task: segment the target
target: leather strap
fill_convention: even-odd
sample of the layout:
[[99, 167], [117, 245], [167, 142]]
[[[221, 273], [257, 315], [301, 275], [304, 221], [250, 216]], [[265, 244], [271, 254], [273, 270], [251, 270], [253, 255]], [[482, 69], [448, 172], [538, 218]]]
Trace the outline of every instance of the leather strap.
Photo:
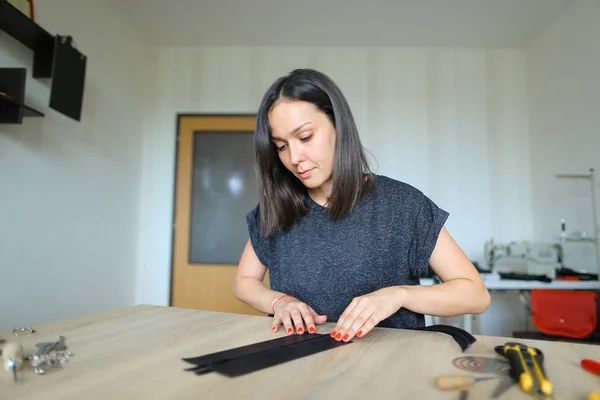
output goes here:
[[193, 358], [183, 358], [184, 361], [194, 364], [196, 366], [185, 369], [199, 375], [214, 371], [230, 377], [235, 377], [317, 353], [352, 343], [352, 341], [348, 342], [338, 341], [327, 334], [311, 334], [309, 335], [291, 335], [254, 344]]
[[231, 349], [217, 352], [197, 357], [187, 358], [183, 358], [184, 361], [199, 366], [203, 365], [206, 366], [254, 354], [260, 352], [286, 347], [294, 344], [316, 339], [316, 338], [322, 334], [312, 334], [308, 335], [293, 335], [285, 336]]
[[454, 326], [448, 325], [443, 325], [439, 324], [416, 329], [414, 330], [427, 331], [431, 331], [440, 333], [445, 334], [451, 336], [454, 340], [460, 347], [462, 352], [468, 349], [472, 344], [476, 342], [476, 338], [472, 335], [466, 331], [460, 328]]
[[[197, 357], [183, 358], [183, 360], [194, 366], [184, 370], [200, 375], [212, 372], [217, 372], [229, 377], [235, 377], [314, 354], [352, 343], [341, 341], [331, 338], [329, 334], [315, 334], [305, 335], [291, 335], [213, 353]], [[447, 325], [434, 325], [426, 327], [413, 329], [416, 330], [436, 332], [448, 335], [458, 344], [463, 352], [477, 340], [472, 335], [460, 328]]]
[[350, 344], [351, 342], [338, 341], [328, 335], [321, 335], [313, 340], [301, 342], [283, 349], [273, 349], [228, 361], [212, 365], [211, 369], [228, 377], [235, 377], [301, 358], [338, 347]]

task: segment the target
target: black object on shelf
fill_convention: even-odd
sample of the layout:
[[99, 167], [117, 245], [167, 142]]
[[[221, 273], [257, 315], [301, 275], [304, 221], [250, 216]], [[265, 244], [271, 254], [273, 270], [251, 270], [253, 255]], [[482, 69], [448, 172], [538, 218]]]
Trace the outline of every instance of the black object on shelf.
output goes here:
[[500, 278], [507, 280], [514, 280], [535, 281], [539, 281], [547, 283], [551, 283], [552, 279], [545, 275], [541, 274], [529, 274], [513, 272], [499, 272]]
[[[87, 57], [74, 47], [72, 37], [67, 35], [52, 35], [20, 11], [6, 0], [0, 0], [0, 28], [19, 42], [33, 50], [34, 58], [32, 74], [32, 78], [52, 78], [51, 82], [49, 106], [59, 112], [80, 122], [81, 116], [86, 74]], [[42, 113], [23, 104], [25, 82], [19, 74], [16, 87], [11, 86], [5, 90], [0, 91], [7, 94], [0, 97], [0, 123], [21, 123], [22, 116], [43, 116]], [[0, 80], [7, 83], [16, 76], [11, 74], [0, 76]], [[0, 74], [5, 74], [9, 69], [0, 69]]]
[[51, 78], [52, 74], [52, 70], [54, 49], [54, 37], [49, 33], [25, 15], [6, 0], [0, 0], [0, 28], [8, 34], [29, 48], [34, 51], [34, 58], [32, 76], [35, 78]]
[[50, 101], [49, 106], [67, 116], [79, 121], [81, 116], [87, 57], [79, 52], [72, 44], [72, 37], [68, 36], [56, 36], [54, 45], [53, 68], [53, 75], [51, 84]]
[[563, 267], [556, 269], [556, 277], [572, 277], [577, 278], [578, 281], [598, 281], [599, 278], [598, 274], [579, 272], [571, 269], [567, 267]]
[[45, 116], [38, 110], [24, 104], [25, 90], [26, 72], [26, 68], [0, 68], [0, 123], [22, 123], [23, 117]]

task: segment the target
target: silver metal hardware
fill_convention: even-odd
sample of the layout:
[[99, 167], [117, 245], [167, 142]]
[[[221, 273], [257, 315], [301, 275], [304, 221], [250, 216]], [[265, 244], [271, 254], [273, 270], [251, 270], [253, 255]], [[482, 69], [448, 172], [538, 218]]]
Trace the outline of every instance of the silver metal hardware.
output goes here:
[[29, 326], [24, 326], [26, 327], [22, 327], [18, 328], [18, 327], [13, 328], [13, 335], [15, 336], [19, 336], [27, 334], [33, 334], [37, 332]]

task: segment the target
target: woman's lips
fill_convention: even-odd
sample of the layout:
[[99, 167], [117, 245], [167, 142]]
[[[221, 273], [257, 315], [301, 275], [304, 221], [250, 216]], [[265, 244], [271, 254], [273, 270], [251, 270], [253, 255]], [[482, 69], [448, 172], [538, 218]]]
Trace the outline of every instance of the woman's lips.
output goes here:
[[300, 178], [305, 179], [309, 178], [311, 176], [313, 168], [310, 169], [299, 173]]

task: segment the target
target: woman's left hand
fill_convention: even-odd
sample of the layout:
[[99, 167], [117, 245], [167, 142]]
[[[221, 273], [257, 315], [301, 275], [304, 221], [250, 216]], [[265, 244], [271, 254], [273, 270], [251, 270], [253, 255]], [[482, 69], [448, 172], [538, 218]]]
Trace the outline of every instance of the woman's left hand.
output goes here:
[[338, 340], [349, 341], [355, 336], [362, 337], [374, 328], [378, 323], [387, 318], [399, 310], [403, 303], [402, 298], [404, 290], [400, 287], [396, 286], [384, 288], [368, 294], [354, 298], [342, 314], [330, 336]]

